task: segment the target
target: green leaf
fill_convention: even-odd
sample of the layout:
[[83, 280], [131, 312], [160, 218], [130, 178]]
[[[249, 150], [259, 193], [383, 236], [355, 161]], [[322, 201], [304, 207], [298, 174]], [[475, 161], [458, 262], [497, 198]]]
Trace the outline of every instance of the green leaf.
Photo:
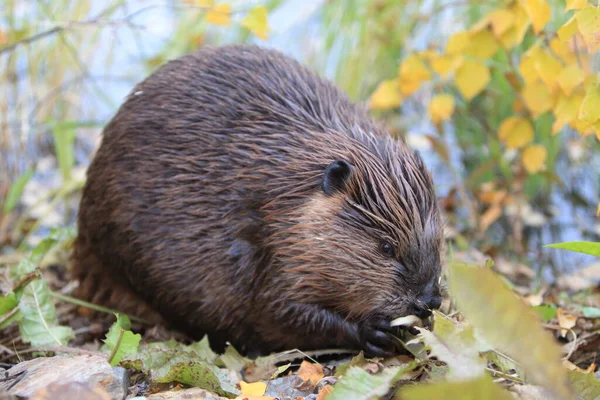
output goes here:
[[34, 171], [33, 170], [29, 170], [22, 174], [19, 178], [13, 182], [10, 188], [4, 201], [3, 208], [3, 213], [7, 214], [11, 212], [17, 204], [23, 192], [26, 185], [33, 175]]
[[358, 400], [375, 400], [386, 394], [391, 386], [408, 370], [407, 368], [393, 367], [388, 368], [375, 375], [370, 374], [359, 367], [354, 366], [349, 368], [344, 377], [336, 383], [332, 392], [327, 396], [327, 400], [345, 400], [349, 399]]
[[19, 308], [22, 314], [22, 318], [19, 323], [19, 327], [21, 335], [24, 341], [35, 347], [52, 346], [63, 346], [74, 336], [71, 328], [58, 325], [55, 307], [50, 298], [50, 293], [46, 281], [43, 279], [31, 282], [24, 290], [21, 298], [19, 302]]
[[[207, 357], [207, 348], [208, 342], [205, 337], [202, 341], [188, 346], [178, 343], [173, 340], [166, 342], [160, 342], [140, 345], [136, 354], [126, 356], [120, 363], [123, 367], [135, 369], [149, 375], [152, 384], [172, 382], [178, 382], [202, 388], [224, 396], [235, 397], [239, 392], [227, 371], [222, 370], [199, 356], [198, 352], [205, 353], [203, 357]], [[207, 358], [214, 360], [212, 350], [208, 347], [210, 351]]]
[[272, 374], [270, 378], [271, 380], [276, 379], [279, 375], [288, 370], [291, 365], [291, 363], [289, 363], [278, 367], [276, 371]]
[[349, 363], [343, 364], [337, 367], [336, 370], [335, 376], [340, 377], [342, 377], [348, 370], [350, 368], [354, 366], [361, 367], [367, 363], [367, 362], [364, 356], [364, 353], [361, 351], [357, 356], [353, 357]]
[[561, 363], [561, 350], [549, 333], [543, 330], [535, 313], [504, 285], [495, 273], [488, 269], [461, 263], [452, 263], [450, 275], [450, 291], [459, 308], [488, 343], [518, 362], [531, 380], [551, 390], [560, 398], [570, 398], [571, 394], [567, 386], [566, 372]]
[[600, 257], [600, 242], [566, 242], [562, 243], [554, 244], [543, 246], [549, 248], [554, 248], [563, 249], [575, 252], [592, 255], [593, 256]]
[[217, 360], [218, 356], [215, 352], [211, 349], [208, 337], [209, 336], [205, 335], [202, 340], [199, 341], [188, 346], [189, 350], [195, 352], [200, 359], [209, 363], [213, 363]]
[[461, 329], [452, 322], [447, 320], [436, 313], [435, 315], [434, 332], [424, 329], [417, 328], [420, 332], [419, 337], [423, 342], [431, 351], [430, 355], [446, 363], [449, 368], [447, 376], [449, 380], [457, 380], [472, 379], [484, 375], [486, 365], [484, 361], [480, 356], [478, 346], [472, 328]]
[[126, 356], [135, 354], [141, 339], [141, 336], [130, 331], [131, 325], [129, 318], [125, 315], [117, 313], [115, 315], [117, 319], [114, 324], [110, 327], [109, 331], [103, 341], [111, 351], [109, 362], [111, 366], [117, 365]]
[[570, 384], [573, 389], [575, 393], [579, 395], [581, 399], [592, 400], [600, 400], [600, 383], [595, 377], [593, 373], [589, 373], [585, 374], [580, 372], [574, 371], [569, 371], [568, 375]]
[[215, 365], [220, 367], [224, 367], [230, 370], [237, 371], [241, 371], [246, 367], [252, 364], [252, 361], [242, 356], [232, 345], [228, 345], [224, 353], [215, 361]]
[[62, 123], [54, 123], [50, 124], [54, 140], [56, 156], [64, 181], [69, 181], [71, 178], [71, 173], [75, 158], [74, 157], [74, 142], [76, 134], [76, 130], [70, 125]]
[[432, 384], [427, 384], [413, 385], [404, 389], [399, 392], [400, 396], [396, 397], [404, 400], [444, 399], [463, 400], [478, 400], [482, 399], [491, 400], [511, 400], [512, 396], [495, 384], [492, 381], [488, 376], [482, 376], [481, 378], [457, 382], [447, 382]]
[[589, 318], [600, 318], [600, 308], [592, 307], [585, 307], [581, 310], [582, 312], [584, 317]]
[[5, 296], [1, 296], [0, 299], [0, 316], [1, 316], [7, 313], [13, 309], [18, 305], [18, 302], [16, 296], [14, 292], [10, 292]]
[[539, 316], [543, 322], [546, 322], [551, 320], [556, 317], [557, 313], [557, 309], [555, 305], [551, 304], [543, 304], [536, 306], [532, 307], [532, 311], [533, 309]]

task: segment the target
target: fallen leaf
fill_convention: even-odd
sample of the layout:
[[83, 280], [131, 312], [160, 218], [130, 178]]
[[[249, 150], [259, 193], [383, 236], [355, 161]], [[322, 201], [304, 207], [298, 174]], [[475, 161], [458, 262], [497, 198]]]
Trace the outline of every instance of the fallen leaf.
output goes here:
[[541, 171], [545, 169], [546, 165], [546, 161], [547, 153], [545, 147], [540, 145], [531, 145], [524, 149], [522, 155], [522, 163], [526, 171], [530, 174], [534, 174]]
[[206, 21], [213, 24], [218, 25], [226, 26], [230, 25], [231, 21], [231, 5], [223, 3], [215, 6], [206, 12]]
[[559, 307], [557, 310], [557, 318], [560, 328], [561, 326], [560, 336], [565, 337], [568, 331], [576, 325], [577, 317], [573, 315], [567, 314], [564, 309]]
[[372, 95], [370, 99], [370, 107], [374, 109], [386, 109], [395, 108], [401, 105], [403, 100], [401, 93], [398, 79], [394, 79], [392, 80], [388, 80], [381, 82]]
[[247, 383], [241, 380], [239, 383], [242, 395], [251, 395], [262, 396], [265, 394], [267, 387], [267, 383], [261, 382]]
[[578, 394], [580, 399], [592, 399], [596, 400], [600, 398], [600, 383], [593, 373], [581, 373], [577, 371], [569, 371], [568, 375], [570, 383], [574, 391]]
[[[508, 289], [505, 283], [490, 269], [466, 264], [451, 263], [449, 276], [450, 292], [458, 307], [472, 324], [477, 327], [477, 331], [485, 341], [520, 364], [531, 382], [539, 384], [549, 389], [562, 398], [572, 398], [567, 385], [565, 371], [560, 362], [562, 352], [550, 334], [539, 325], [539, 320], [533, 311]], [[516, 336], [520, 340], [513, 340]]]
[[545, 304], [547, 305], [538, 305], [532, 308], [540, 317], [543, 322], [547, 322], [551, 320], [556, 317], [557, 313], [557, 309], [554, 305], [550, 304]]
[[432, 121], [436, 124], [449, 119], [454, 111], [455, 104], [453, 96], [448, 94], [439, 94], [432, 99], [429, 105], [429, 114]]
[[317, 396], [316, 400], [325, 400], [328, 398], [329, 394], [333, 392], [334, 388], [334, 387], [330, 385], [326, 385], [320, 390]]
[[511, 400], [512, 398], [509, 393], [503, 390], [493, 382], [489, 376], [483, 376], [479, 378], [466, 380], [459, 382], [446, 382], [427, 384], [410, 385], [400, 391], [402, 400], [446, 399], [461, 400], [476, 400], [480, 399], [497, 400]]
[[520, 0], [521, 5], [531, 20], [533, 25], [534, 32], [537, 34], [541, 32], [546, 24], [550, 21], [551, 17], [551, 8], [546, 0]]
[[580, 10], [577, 12], [576, 17], [579, 31], [583, 36], [585, 42], [589, 53], [592, 54], [600, 49], [600, 9], [591, 6]]
[[486, 87], [490, 80], [490, 71], [485, 65], [477, 61], [465, 60], [456, 71], [455, 76], [455, 81], [458, 88], [462, 95], [468, 100], [470, 100], [482, 91]]
[[531, 125], [530, 121], [520, 117], [509, 117], [503, 121], [499, 128], [498, 135], [501, 141], [502, 141], [511, 149], [515, 149], [523, 147], [530, 143], [533, 139], [534, 134], [532, 125]]
[[312, 386], [316, 386], [319, 381], [324, 377], [324, 372], [322, 366], [318, 364], [314, 364], [307, 361], [303, 361], [297, 373], [297, 374], [302, 380], [306, 382], [310, 382]]
[[255, 35], [263, 40], [267, 40], [268, 36], [269, 29], [268, 22], [268, 11], [266, 7], [262, 6], [257, 6], [251, 10], [241, 22], [241, 25], [245, 27], [251, 31]]
[[384, 369], [381, 373], [374, 375], [370, 374], [359, 367], [354, 366], [349, 369], [344, 377], [336, 383], [332, 392], [327, 396], [327, 400], [346, 400], [350, 399], [357, 400], [375, 400], [386, 394], [391, 386], [405, 373], [412, 369], [412, 366], [404, 369], [399, 367], [393, 367]]

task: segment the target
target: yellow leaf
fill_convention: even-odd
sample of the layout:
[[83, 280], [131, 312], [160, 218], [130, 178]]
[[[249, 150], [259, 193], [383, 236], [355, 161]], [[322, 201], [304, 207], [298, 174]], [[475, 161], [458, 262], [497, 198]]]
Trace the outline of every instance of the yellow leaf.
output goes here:
[[200, 7], [213, 7], [215, 2], [214, 0], [188, 0], [188, 2], [192, 3], [197, 6]]
[[451, 55], [455, 55], [462, 54], [465, 49], [468, 45], [470, 40], [470, 36], [469, 32], [461, 31], [451, 36], [448, 40], [446, 47], [446, 54]]
[[587, 6], [588, 4], [588, 0], [566, 0], [566, 3], [565, 12], [571, 10], [578, 10], [583, 8]]
[[240, 389], [242, 394], [247, 395], [254, 395], [263, 396], [266, 391], [267, 387], [267, 384], [263, 382], [247, 383], [243, 381], [239, 381], [240, 387]]
[[514, 14], [511, 11], [504, 9], [494, 11], [490, 14], [491, 26], [494, 33], [498, 38], [510, 29], [514, 24], [513, 18]]
[[571, 127], [579, 133], [579, 134], [583, 136], [587, 136], [593, 134], [595, 130], [594, 129], [591, 124], [590, 124], [579, 119], [577, 119], [568, 124]]
[[579, 29], [579, 31], [583, 36], [589, 52], [591, 54], [599, 50], [600, 50], [600, 9], [593, 7], [587, 7], [577, 12], [576, 17]]
[[525, 11], [521, 8], [516, 1], [508, 10], [513, 14], [513, 25], [503, 33], [500, 38], [500, 41], [505, 49], [511, 49], [521, 43], [531, 23], [531, 22]]
[[429, 106], [429, 113], [432, 121], [436, 124], [440, 123], [439, 122], [448, 120], [452, 114], [454, 110], [455, 104], [453, 96], [446, 94], [441, 94], [434, 97], [431, 102]]
[[407, 96], [411, 94], [419, 88], [422, 82], [430, 80], [432, 74], [424, 63], [417, 55], [414, 54], [407, 57], [401, 64], [399, 68], [399, 76], [401, 93]]
[[397, 78], [392, 80], [388, 80], [381, 82], [372, 95], [370, 99], [370, 107], [374, 109], [386, 109], [398, 107], [402, 102], [402, 97], [400, 93], [400, 87]]
[[206, 14], [206, 21], [213, 24], [226, 26], [230, 25], [231, 21], [230, 17], [231, 12], [231, 8], [229, 4], [219, 4], [210, 9]]
[[524, 54], [521, 60], [519, 67], [519, 71], [526, 83], [531, 84], [535, 83], [539, 79], [539, 75], [536, 68], [537, 61], [542, 57], [543, 49], [538, 45], [534, 45]]
[[545, 165], [547, 154], [546, 150], [543, 146], [539, 145], [531, 145], [524, 149], [522, 155], [522, 163], [526, 171], [530, 174], [534, 174], [541, 171], [545, 169]]
[[443, 78], [446, 78], [449, 74], [455, 70], [460, 61], [457, 57], [445, 55], [440, 55], [431, 58], [429, 62], [432, 69], [437, 73]]
[[298, 377], [300, 377], [303, 381], [307, 382], [308, 380], [314, 387], [324, 376], [323, 367], [318, 364], [313, 364], [307, 361], [303, 361], [297, 373]]
[[557, 34], [561, 41], [567, 41], [579, 31], [579, 28], [577, 23], [576, 16], [574, 16], [566, 22], [562, 27], [558, 29]]
[[558, 60], [546, 50], [544, 51], [539, 59], [535, 60], [535, 68], [539, 76], [546, 85], [551, 89], [556, 86], [558, 75], [562, 72], [563, 67], [560, 61]]
[[597, 212], [596, 216], [600, 216], [600, 202], [598, 205]]
[[568, 96], [561, 95], [558, 100], [554, 112], [556, 118], [552, 128], [552, 133], [555, 134], [561, 130], [565, 124], [569, 124], [576, 120], [578, 116], [581, 105], [583, 101], [583, 96], [579, 94], [573, 94]]
[[521, 0], [521, 4], [527, 14], [532, 22], [534, 31], [536, 34], [542, 31], [545, 25], [550, 21], [551, 17], [551, 8], [546, 0]]
[[470, 100], [484, 89], [490, 81], [490, 73], [488, 68], [483, 64], [479, 62], [467, 60], [460, 65], [455, 74], [455, 82], [462, 95], [468, 100]]
[[530, 121], [520, 117], [510, 117], [504, 120], [499, 129], [498, 135], [500, 140], [504, 142], [508, 148], [515, 149], [523, 147], [530, 143], [533, 139], [534, 134], [532, 125], [531, 125]]
[[484, 60], [494, 55], [497, 51], [499, 47], [498, 43], [493, 33], [489, 30], [481, 30], [471, 34], [467, 46], [463, 50], [463, 54]]
[[521, 93], [527, 107], [531, 112], [534, 117], [536, 117], [550, 110], [554, 104], [554, 99], [546, 85], [539, 81], [533, 84], [529, 84], [524, 87]]
[[567, 96], [571, 94], [574, 88], [576, 87], [584, 81], [584, 72], [576, 65], [570, 65], [565, 67], [558, 77], [557, 82], [558, 84]]
[[0, 29], [0, 45], [2, 45], [8, 43], [8, 40], [2, 29]]
[[589, 86], [589, 87], [581, 105], [579, 113], [579, 119], [584, 122], [591, 125], [597, 122], [600, 118], [600, 87], [598, 84], [594, 83]]
[[262, 6], [257, 6], [251, 10], [241, 22], [241, 25], [245, 27], [251, 31], [255, 35], [263, 40], [267, 40], [267, 35], [269, 31], [268, 20], [268, 12], [266, 7]]
[[557, 55], [567, 64], [576, 64], [578, 61], [577, 57], [569, 48], [566, 42], [565, 42], [560, 39], [555, 37], [550, 42], [550, 47], [553, 52]]

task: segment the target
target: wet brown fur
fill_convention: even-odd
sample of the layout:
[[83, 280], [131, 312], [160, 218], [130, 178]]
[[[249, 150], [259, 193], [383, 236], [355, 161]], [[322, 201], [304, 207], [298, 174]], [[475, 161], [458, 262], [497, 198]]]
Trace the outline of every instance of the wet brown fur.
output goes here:
[[[137, 86], [105, 129], [102, 143], [89, 169], [79, 215], [79, 232], [74, 251], [74, 276], [81, 281], [79, 296], [105, 305], [158, 320], [158, 314], [176, 327], [200, 338], [206, 332], [217, 349], [227, 340], [246, 352], [263, 353], [284, 349], [347, 346], [364, 348], [377, 355], [389, 346], [380, 321], [413, 313], [424, 291], [435, 290], [440, 271], [441, 221], [431, 178], [418, 155], [386, 132], [336, 88], [285, 55], [253, 46], [227, 46], [206, 49], [169, 62]], [[343, 189], [327, 196], [322, 188], [324, 169], [335, 160], [344, 160], [354, 167]], [[380, 250], [381, 239], [395, 246], [395, 258], [386, 257]]]

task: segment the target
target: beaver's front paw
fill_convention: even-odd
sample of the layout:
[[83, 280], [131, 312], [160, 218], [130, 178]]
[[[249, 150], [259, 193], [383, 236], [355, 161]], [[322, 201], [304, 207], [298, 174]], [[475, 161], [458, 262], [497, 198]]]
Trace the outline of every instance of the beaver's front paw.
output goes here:
[[373, 324], [369, 324], [362, 327], [360, 331], [360, 335], [361, 345], [364, 350], [367, 357], [391, 357], [398, 353], [397, 341], [391, 334], [386, 332], [377, 325]]

